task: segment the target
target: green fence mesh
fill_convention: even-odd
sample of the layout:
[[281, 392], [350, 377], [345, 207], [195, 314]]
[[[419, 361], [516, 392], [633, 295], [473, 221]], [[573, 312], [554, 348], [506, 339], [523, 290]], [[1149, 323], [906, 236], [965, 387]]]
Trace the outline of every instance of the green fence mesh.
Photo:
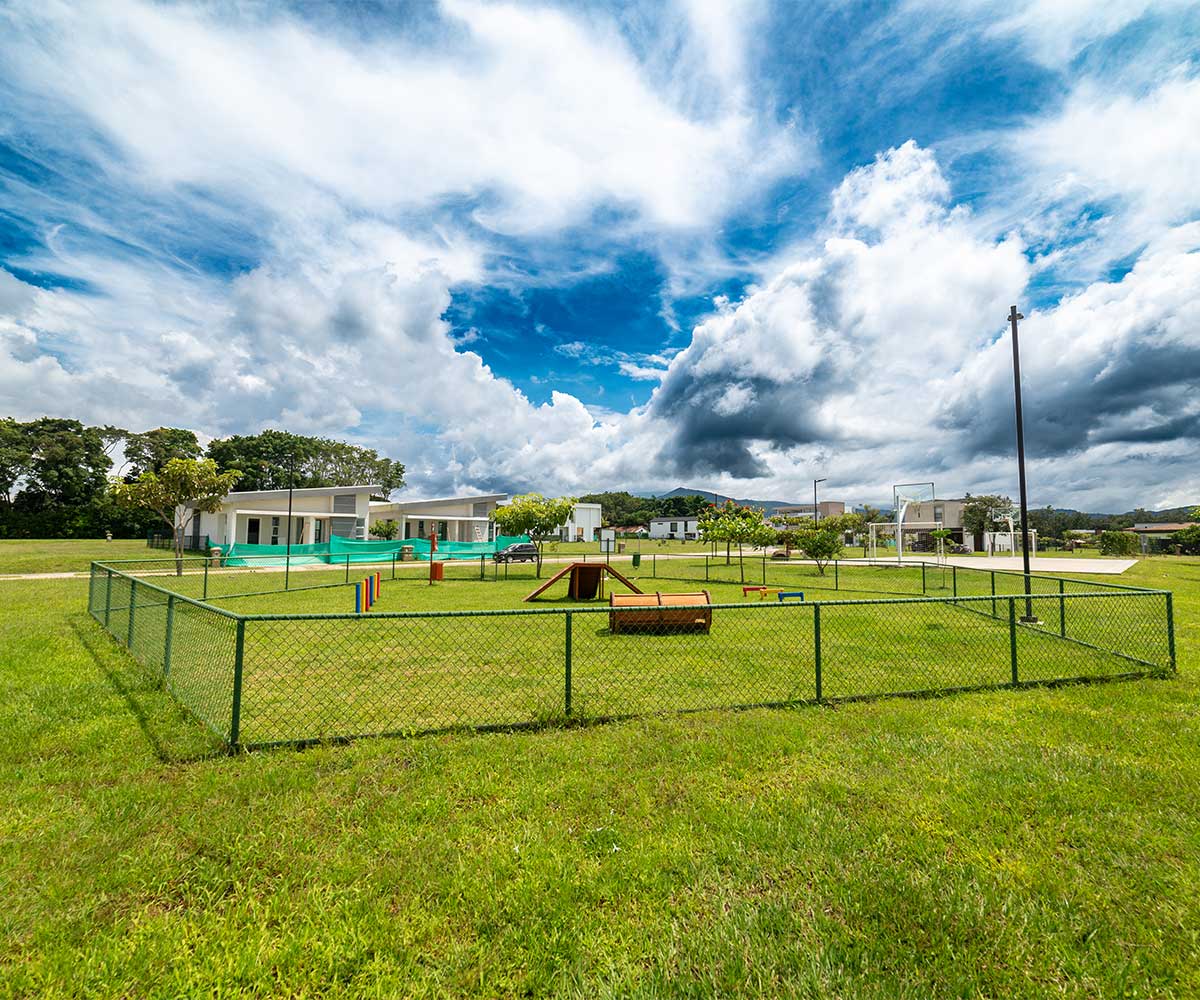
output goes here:
[[[1067, 681], [1170, 674], [1176, 667], [1171, 594], [1093, 581], [928, 564], [816, 566], [759, 559], [727, 563], [711, 558], [649, 560], [651, 578], [695, 584], [719, 579], [744, 586], [793, 587], [834, 598], [783, 603], [747, 592], [744, 603], [714, 603], [703, 609], [707, 628], [672, 620], [634, 621], [637, 610], [586, 606], [522, 610], [351, 614], [244, 614], [217, 605], [240, 595], [343, 586], [359, 578], [345, 567], [219, 567], [206, 560], [145, 560], [93, 565], [88, 595], [89, 613], [165, 684], [182, 705], [230, 747], [251, 748], [371, 735], [417, 733], [457, 727], [511, 727], [565, 719], [600, 719], [654, 712], [800, 703]], [[501, 579], [507, 569], [484, 557], [457, 567], [461, 581]], [[839, 601], [837, 591], [869, 589], [901, 596]]]
[[[371, 563], [390, 560], [393, 555], [401, 555], [406, 547], [412, 548], [413, 559], [427, 561], [431, 558], [431, 540], [417, 538], [389, 541], [378, 540], [374, 541], [349, 539], [334, 536], [326, 542], [314, 544], [272, 545], [236, 543], [223, 556], [223, 564], [230, 566], [290, 565], [295, 566], [318, 564]], [[480, 555], [491, 555], [514, 543], [529, 542], [528, 536], [499, 536], [492, 542], [467, 542], [439, 541], [434, 560], [478, 559]]]

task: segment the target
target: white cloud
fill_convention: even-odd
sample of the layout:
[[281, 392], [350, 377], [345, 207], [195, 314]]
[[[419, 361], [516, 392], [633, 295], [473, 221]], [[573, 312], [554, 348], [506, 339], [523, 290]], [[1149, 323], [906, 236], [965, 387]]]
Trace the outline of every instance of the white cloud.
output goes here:
[[310, 188], [372, 210], [391, 211], [406, 205], [432, 206], [446, 196], [480, 196], [477, 219], [501, 231], [533, 231], [562, 226], [605, 200], [627, 205], [658, 227], [692, 227], [711, 222], [755, 187], [804, 163], [806, 143], [735, 102], [695, 119], [654, 88], [616, 30], [546, 8], [446, 0], [441, 7], [461, 38], [441, 50], [414, 50], [389, 40], [352, 49], [282, 17], [255, 24], [220, 19], [212, 10], [123, 1], [83, 7], [52, 2], [23, 7], [5, 47], [12, 71], [32, 89], [82, 113], [151, 183], [224, 187], [285, 212]]

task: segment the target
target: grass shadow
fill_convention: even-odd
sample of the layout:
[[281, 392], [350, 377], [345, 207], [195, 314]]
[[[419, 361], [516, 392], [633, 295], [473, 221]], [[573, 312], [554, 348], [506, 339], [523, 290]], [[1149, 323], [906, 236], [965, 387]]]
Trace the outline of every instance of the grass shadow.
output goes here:
[[[228, 751], [164, 691], [161, 681], [156, 680], [113, 639], [95, 627], [86, 613], [80, 613], [69, 617], [69, 624], [81, 647], [91, 658], [95, 666], [125, 703], [141, 730], [156, 759], [165, 764], [192, 764], [227, 756]], [[122, 655], [114, 664], [113, 651]], [[127, 669], [120, 669], [117, 663], [123, 663]]]

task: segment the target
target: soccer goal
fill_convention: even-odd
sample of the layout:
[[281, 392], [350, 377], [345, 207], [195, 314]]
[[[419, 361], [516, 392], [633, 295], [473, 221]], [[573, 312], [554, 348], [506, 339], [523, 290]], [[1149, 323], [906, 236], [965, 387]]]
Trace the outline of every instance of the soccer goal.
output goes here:
[[872, 561], [890, 557], [893, 549], [898, 562], [902, 560], [904, 551], [915, 554], [934, 553], [939, 564], [945, 561], [944, 539], [938, 534], [945, 526], [942, 520], [930, 521], [904, 521], [902, 527], [893, 521], [873, 522], [868, 525], [869, 539], [869, 557]]

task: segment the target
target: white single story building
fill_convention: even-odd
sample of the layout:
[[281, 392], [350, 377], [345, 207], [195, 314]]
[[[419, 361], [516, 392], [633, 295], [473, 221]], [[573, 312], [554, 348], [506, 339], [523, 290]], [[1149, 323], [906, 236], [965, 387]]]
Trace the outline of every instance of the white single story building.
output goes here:
[[[199, 548], [202, 537], [207, 536], [211, 545], [226, 549], [236, 544], [286, 545], [288, 541], [289, 490], [233, 492], [227, 495], [216, 512], [202, 512], [188, 525], [193, 547]], [[334, 535], [354, 539], [365, 539], [370, 507], [370, 496], [380, 492], [381, 486], [364, 485], [296, 489], [291, 492], [291, 544], [320, 544]]]
[[488, 517], [498, 506], [509, 501], [509, 494], [498, 493], [418, 500], [396, 501], [371, 501], [370, 506], [370, 521], [372, 525], [381, 520], [395, 520], [399, 525], [398, 538], [427, 538], [436, 532], [439, 540], [461, 542], [489, 542], [497, 535], [496, 526]]
[[695, 540], [699, 538], [699, 519], [695, 517], [660, 517], [651, 519], [649, 523], [649, 538], [654, 539], [670, 539]]
[[560, 541], [592, 541], [597, 537], [602, 524], [602, 508], [600, 503], [577, 503], [573, 509], [571, 517], [566, 524], [560, 527], [558, 532]]

